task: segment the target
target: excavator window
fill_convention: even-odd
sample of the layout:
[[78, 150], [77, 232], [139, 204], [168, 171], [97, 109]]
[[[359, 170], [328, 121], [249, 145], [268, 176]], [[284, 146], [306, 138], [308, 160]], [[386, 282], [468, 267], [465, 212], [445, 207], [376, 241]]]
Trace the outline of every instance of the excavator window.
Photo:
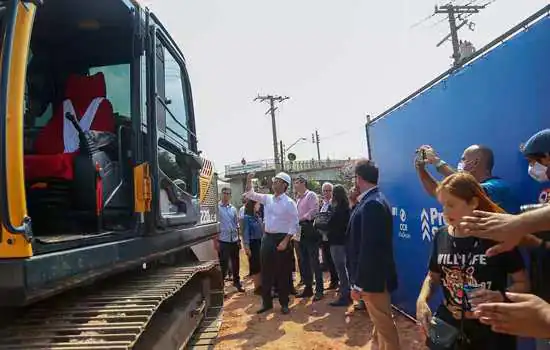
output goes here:
[[130, 93], [131, 89], [130, 86], [131, 82], [130, 77], [130, 66], [129, 62], [124, 64], [120, 64], [90, 68], [89, 75], [93, 75], [99, 72], [103, 73], [105, 77], [107, 96], [107, 98], [113, 106], [113, 111], [117, 117], [122, 118], [130, 119], [131, 113], [131, 98]]
[[190, 150], [189, 137], [188, 107], [186, 101], [187, 93], [184, 88], [184, 77], [180, 65], [167, 48], [166, 48], [159, 39], [157, 42], [157, 75], [159, 90], [159, 104], [157, 112], [157, 121], [159, 131], [163, 132], [169, 141]]
[[190, 118], [190, 93], [187, 89], [187, 78], [183, 61], [175, 55], [172, 47], [162, 33], [157, 33], [157, 37], [155, 49], [156, 89], [157, 98], [156, 105], [156, 117], [158, 137], [157, 149], [159, 169], [159, 199], [160, 213], [165, 225], [169, 226], [193, 223], [200, 221], [200, 211], [198, 206], [199, 184], [198, 180], [200, 167], [194, 160], [193, 152], [196, 148], [194, 135]]

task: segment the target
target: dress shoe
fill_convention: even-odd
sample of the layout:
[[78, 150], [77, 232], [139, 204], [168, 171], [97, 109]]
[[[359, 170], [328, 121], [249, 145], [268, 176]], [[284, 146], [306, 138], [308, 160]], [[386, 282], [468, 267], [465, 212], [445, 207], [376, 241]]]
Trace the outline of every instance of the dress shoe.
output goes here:
[[300, 293], [301, 294], [296, 295], [296, 298], [308, 298], [313, 296], [313, 291], [311, 289], [307, 288]]
[[339, 299], [329, 303], [330, 306], [337, 307], [341, 307], [348, 306], [351, 304], [351, 300], [342, 298], [340, 299]]
[[281, 312], [284, 316], [285, 315], [290, 313], [289, 307], [287, 306], [282, 306], [281, 308]]
[[313, 302], [319, 301], [323, 298], [323, 294], [321, 293], [316, 293], [312, 300], [315, 301]]
[[261, 314], [266, 312], [274, 308], [272, 307], [274, 306], [261, 306], [263, 307], [256, 311], [257, 314]]
[[241, 286], [243, 285], [235, 285], [235, 287], [239, 293], [244, 293], [245, 291], [245, 289]]

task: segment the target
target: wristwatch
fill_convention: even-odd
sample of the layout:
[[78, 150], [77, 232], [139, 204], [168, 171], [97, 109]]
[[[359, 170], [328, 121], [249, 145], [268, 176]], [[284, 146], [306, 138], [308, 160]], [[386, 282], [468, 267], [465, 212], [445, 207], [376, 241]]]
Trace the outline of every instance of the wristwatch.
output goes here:
[[435, 168], [438, 170], [443, 166], [447, 164], [446, 162], [441, 159], [440, 158], [438, 162], [434, 164]]

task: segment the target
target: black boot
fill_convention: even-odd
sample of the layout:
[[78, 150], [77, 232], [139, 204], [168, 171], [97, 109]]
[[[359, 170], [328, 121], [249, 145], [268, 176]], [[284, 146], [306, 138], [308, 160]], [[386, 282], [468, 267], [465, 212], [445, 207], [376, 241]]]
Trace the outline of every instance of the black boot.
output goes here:
[[238, 284], [236, 284], [234, 285], [238, 292], [243, 293], [245, 292], [245, 290], [239, 282]]
[[313, 296], [314, 295], [313, 292], [312, 287], [306, 287], [300, 294], [296, 295], [296, 298], [308, 298]]
[[260, 309], [256, 311], [257, 314], [261, 314], [266, 312], [272, 309], [273, 309], [273, 305], [263, 305]]

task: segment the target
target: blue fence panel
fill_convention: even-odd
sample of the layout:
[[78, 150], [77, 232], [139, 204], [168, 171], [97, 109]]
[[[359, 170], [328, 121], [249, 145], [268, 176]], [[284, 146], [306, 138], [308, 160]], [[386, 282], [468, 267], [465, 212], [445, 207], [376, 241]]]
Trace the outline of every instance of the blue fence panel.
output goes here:
[[381, 171], [381, 187], [392, 203], [396, 230], [395, 237], [395, 251], [399, 277], [399, 288], [393, 295], [394, 304], [414, 316], [417, 296], [426, 273], [432, 235], [432, 231], [443, 223], [440, 204], [425, 193], [417, 176], [413, 162], [415, 151], [421, 144], [432, 144], [444, 160], [457, 165], [463, 149], [472, 144], [485, 144], [494, 150], [496, 163], [494, 173], [511, 183], [522, 203], [536, 203], [542, 188], [528, 176], [526, 163], [519, 151], [519, 145], [538, 130], [550, 127], [550, 19], [546, 17], [502, 44], [474, 62], [424, 92], [404, 105], [372, 123], [369, 129], [372, 158], [377, 162]]

